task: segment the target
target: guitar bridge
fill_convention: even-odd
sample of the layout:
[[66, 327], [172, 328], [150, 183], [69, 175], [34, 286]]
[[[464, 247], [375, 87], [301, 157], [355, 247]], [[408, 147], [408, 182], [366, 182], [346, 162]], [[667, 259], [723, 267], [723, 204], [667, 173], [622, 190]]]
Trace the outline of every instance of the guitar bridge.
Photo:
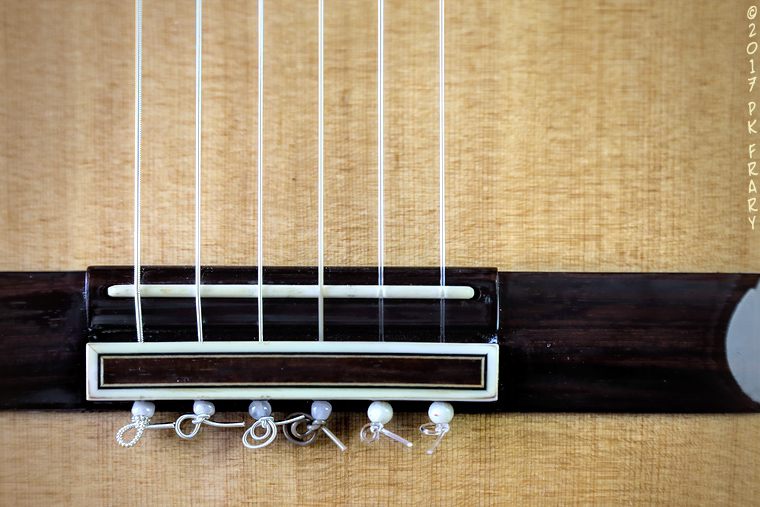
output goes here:
[[324, 341], [318, 341], [316, 269], [312, 268], [265, 268], [263, 291], [265, 341], [258, 341], [258, 289], [256, 268], [203, 268], [202, 298], [204, 342], [196, 340], [193, 268], [145, 268], [142, 277], [145, 343], [135, 343], [134, 293], [131, 268], [90, 268], [87, 273], [87, 299], [89, 334], [87, 349], [87, 396], [89, 400], [275, 399], [394, 400], [496, 400], [498, 382], [498, 345], [491, 343], [498, 326], [496, 269], [448, 269], [445, 290], [436, 285], [440, 272], [437, 268], [386, 268], [384, 286], [375, 286], [375, 268], [325, 268]]

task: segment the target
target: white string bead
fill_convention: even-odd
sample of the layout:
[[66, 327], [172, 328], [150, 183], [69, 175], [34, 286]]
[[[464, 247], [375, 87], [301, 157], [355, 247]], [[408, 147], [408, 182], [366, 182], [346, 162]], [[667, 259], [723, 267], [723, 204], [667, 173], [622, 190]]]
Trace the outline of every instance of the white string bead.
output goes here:
[[311, 406], [311, 415], [314, 420], [323, 421], [329, 418], [332, 411], [332, 407], [330, 403], [326, 401], [314, 401]]
[[271, 415], [272, 411], [271, 405], [268, 401], [262, 400], [255, 400], [250, 403], [248, 412], [255, 421], [263, 417], [267, 417]]
[[132, 415], [136, 416], [153, 417], [155, 410], [155, 404], [151, 402], [139, 400], [134, 402], [131, 411]]
[[442, 402], [434, 402], [429, 406], [428, 415], [431, 421], [436, 424], [449, 423], [453, 419], [454, 413], [453, 407], [450, 403]]
[[209, 401], [201, 400], [195, 400], [193, 406], [193, 410], [194, 414], [199, 415], [210, 417], [215, 413], [215, 407], [213, 403]]
[[388, 402], [380, 401], [373, 401], [370, 405], [367, 411], [367, 414], [371, 422], [375, 423], [386, 424], [393, 418], [393, 411], [392, 407]]

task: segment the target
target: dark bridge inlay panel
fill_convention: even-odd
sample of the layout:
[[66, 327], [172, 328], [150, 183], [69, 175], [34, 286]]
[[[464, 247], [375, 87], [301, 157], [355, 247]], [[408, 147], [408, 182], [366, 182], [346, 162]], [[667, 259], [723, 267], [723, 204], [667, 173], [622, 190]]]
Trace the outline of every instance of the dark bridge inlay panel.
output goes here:
[[100, 387], [107, 388], [147, 387], [243, 387], [266, 386], [295, 387], [358, 387], [367, 386], [481, 389], [485, 387], [485, 357], [405, 354], [358, 354], [280, 353], [276, 354], [207, 354], [101, 355], [100, 360]]

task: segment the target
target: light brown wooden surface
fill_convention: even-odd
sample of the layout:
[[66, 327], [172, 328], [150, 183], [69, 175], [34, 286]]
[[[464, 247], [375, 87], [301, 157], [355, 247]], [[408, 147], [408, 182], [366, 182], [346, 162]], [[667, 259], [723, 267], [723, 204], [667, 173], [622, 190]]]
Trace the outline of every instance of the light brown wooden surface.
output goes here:
[[[752, 231], [748, 219], [747, 131], [748, 23], [746, 2], [480, 1], [447, 4], [447, 260], [450, 265], [495, 266], [503, 270], [643, 271], [760, 271], [760, 230]], [[422, 436], [411, 453], [388, 441], [368, 448], [357, 439], [364, 414], [339, 414], [331, 426], [351, 447], [342, 455], [324, 439], [309, 449], [279, 443], [258, 453], [243, 449], [237, 432], [207, 429], [187, 443], [166, 432], [149, 432], [135, 449], [119, 449], [112, 435], [128, 418], [126, 414], [24, 413], [0, 413], [0, 496], [3, 504], [326, 504], [753, 505], [760, 496], [760, 420], [757, 416], [543, 415], [459, 416], [435, 456], [425, 456]], [[133, 13], [130, 1], [2, 2], [0, 13], [0, 270], [82, 269], [91, 264], [131, 264]], [[204, 4], [203, 131], [203, 262], [209, 264], [255, 264], [256, 2], [208, 1]], [[265, 30], [265, 263], [312, 264], [316, 261], [316, 2], [267, 2]], [[389, 264], [437, 264], [437, 179], [436, 2], [386, 2], [386, 253]], [[326, 263], [363, 265], [376, 263], [376, 152], [375, 3], [326, 1], [325, 64]], [[179, 264], [192, 262], [193, 106], [193, 3], [146, 1], [144, 22], [143, 229], [145, 263]], [[427, 418], [421, 414], [399, 414], [390, 425], [409, 436]]]

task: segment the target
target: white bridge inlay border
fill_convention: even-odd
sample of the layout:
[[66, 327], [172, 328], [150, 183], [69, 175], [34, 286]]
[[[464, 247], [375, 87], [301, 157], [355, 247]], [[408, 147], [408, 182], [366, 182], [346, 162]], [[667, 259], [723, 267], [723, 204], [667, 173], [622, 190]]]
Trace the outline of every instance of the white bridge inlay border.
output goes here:
[[[100, 401], [205, 399], [212, 400], [287, 399], [370, 400], [495, 401], [498, 394], [499, 348], [498, 344], [480, 343], [471, 344], [455, 343], [384, 342], [307, 342], [291, 341], [207, 342], [148, 342], [88, 343], [86, 347], [87, 387], [87, 399]], [[368, 385], [339, 387], [309, 386], [280, 387], [276, 386], [222, 387], [206, 386], [182, 387], [181, 383], [165, 387], [140, 387], [110, 388], [101, 386], [101, 357], [124, 355], [136, 358], [141, 355], [154, 356], [158, 354], [205, 355], [226, 354], [245, 355], [270, 354], [381, 355], [396, 354], [430, 356], [468, 356], [483, 359], [481, 388], [445, 388], [446, 379], [440, 379], [439, 386], [400, 388], [378, 385]]]

